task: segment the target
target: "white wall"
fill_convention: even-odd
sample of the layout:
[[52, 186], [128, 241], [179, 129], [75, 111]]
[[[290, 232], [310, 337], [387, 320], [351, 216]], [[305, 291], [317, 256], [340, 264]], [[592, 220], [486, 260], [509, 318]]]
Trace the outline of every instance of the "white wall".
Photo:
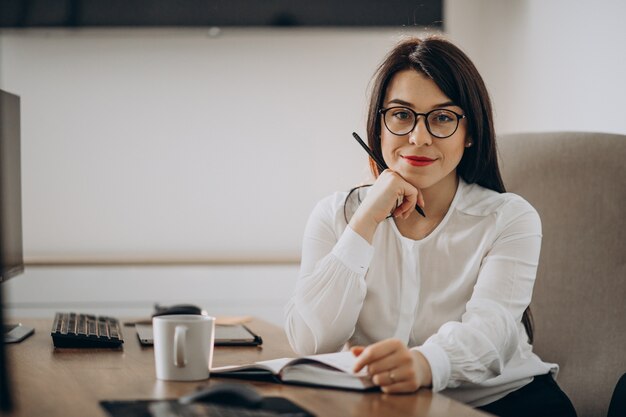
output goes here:
[[303, 226], [315, 202], [334, 191], [346, 189], [369, 178], [365, 154], [351, 137], [351, 131], [363, 132], [367, 83], [382, 55], [399, 37], [398, 31], [227, 29], [214, 38], [205, 30], [52, 30], [14, 31], [1, 34], [1, 87], [22, 97], [24, 248], [27, 262], [100, 260], [131, 261], [254, 259], [298, 260]]
[[9, 317], [35, 317], [52, 318], [55, 311], [75, 311], [129, 318], [146, 318], [151, 315], [155, 303], [166, 305], [192, 303], [202, 307], [211, 315], [224, 316], [244, 316], [249, 315], [261, 318], [282, 326], [284, 306], [292, 291], [299, 265], [224, 265], [219, 266], [118, 266], [96, 267], [28, 267], [24, 275], [2, 283]]
[[500, 133], [532, 131], [597, 131], [626, 134], [626, 118], [623, 114], [623, 98], [626, 94], [626, 34], [626, 2], [619, 0], [584, 1], [577, 0], [446, 0], [444, 15], [446, 34], [468, 53], [482, 73], [494, 102], [496, 111], [496, 127]]

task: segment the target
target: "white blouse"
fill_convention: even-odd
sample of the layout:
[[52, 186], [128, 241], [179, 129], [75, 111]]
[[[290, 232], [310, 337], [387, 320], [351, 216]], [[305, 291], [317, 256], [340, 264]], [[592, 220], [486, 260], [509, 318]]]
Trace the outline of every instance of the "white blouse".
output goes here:
[[401, 235], [393, 219], [389, 218], [379, 224], [371, 245], [347, 225], [344, 209], [350, 219], [368, 188], [354, 193], [345, 207], [346, 192], [335, 193], [319, 202], [308, 220], [303, 241], [301, 269], [294, 293], [286, 307], [286, 332], [292, 348], [301, 355], [339, 351], [346, 345], [366, 345], [388, 338], [397, 338], [423, 354], [431, 366], [433, 390], [475, 406], [486, 405], [531, 382], [533, 376], [558, 371], [558, 365], [543, 362], [533, 353], [521, 321], [524, 310], [530, 304], [541, 246], [541, 221], [535, 209], [525, 200], [514, 194], [497, 192], [459, 180], [459, 185], [449, 210], [437, 228], [426, 237], [416, 241]]

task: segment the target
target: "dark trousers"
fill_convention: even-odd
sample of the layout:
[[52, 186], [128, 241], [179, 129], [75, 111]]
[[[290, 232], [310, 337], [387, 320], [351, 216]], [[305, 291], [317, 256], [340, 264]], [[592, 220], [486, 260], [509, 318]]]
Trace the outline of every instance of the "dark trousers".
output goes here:
[[549, 417], [576, 417], [576, 412], [571, 402], [567, 396], [559, 387], [550, 374], [535, 376], [532, 382], [500, 399], [494, 402], [478, 408], [478, 409], [495, 415], [501, 417]]

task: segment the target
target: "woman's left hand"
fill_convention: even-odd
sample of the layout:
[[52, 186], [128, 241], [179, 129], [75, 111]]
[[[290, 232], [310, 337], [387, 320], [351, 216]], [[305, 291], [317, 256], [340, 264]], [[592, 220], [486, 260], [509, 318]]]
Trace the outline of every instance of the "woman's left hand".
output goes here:
[[353, 371], [358, 372], [366, 366], [368, 367], [368, 373], [375, 384], [380, 386], [382, 391], [386, 393], [407, 393], [414, 392], [421, 387], [432, 385], [432, 376], [430, 366], [427, 360], [419, 351], [409, 350], [405, 344], [396, 339], [387, 339], [365, 347], [355, 346], [350, 349], [358, 358]]

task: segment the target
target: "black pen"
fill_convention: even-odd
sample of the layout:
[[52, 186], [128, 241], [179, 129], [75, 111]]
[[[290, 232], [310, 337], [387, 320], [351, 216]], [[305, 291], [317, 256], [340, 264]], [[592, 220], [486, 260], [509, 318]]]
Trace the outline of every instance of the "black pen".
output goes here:
[[[388, 168], [383, 160], [380, 160], [367, 145], [359, 136], [356, 132], [351, 133], [360, 145], [361, 145], [376, 164], [381, 172]], [[426, 217], [422, 209], [418, 204], [415, 207], [416, 210], [421, 216]]]

